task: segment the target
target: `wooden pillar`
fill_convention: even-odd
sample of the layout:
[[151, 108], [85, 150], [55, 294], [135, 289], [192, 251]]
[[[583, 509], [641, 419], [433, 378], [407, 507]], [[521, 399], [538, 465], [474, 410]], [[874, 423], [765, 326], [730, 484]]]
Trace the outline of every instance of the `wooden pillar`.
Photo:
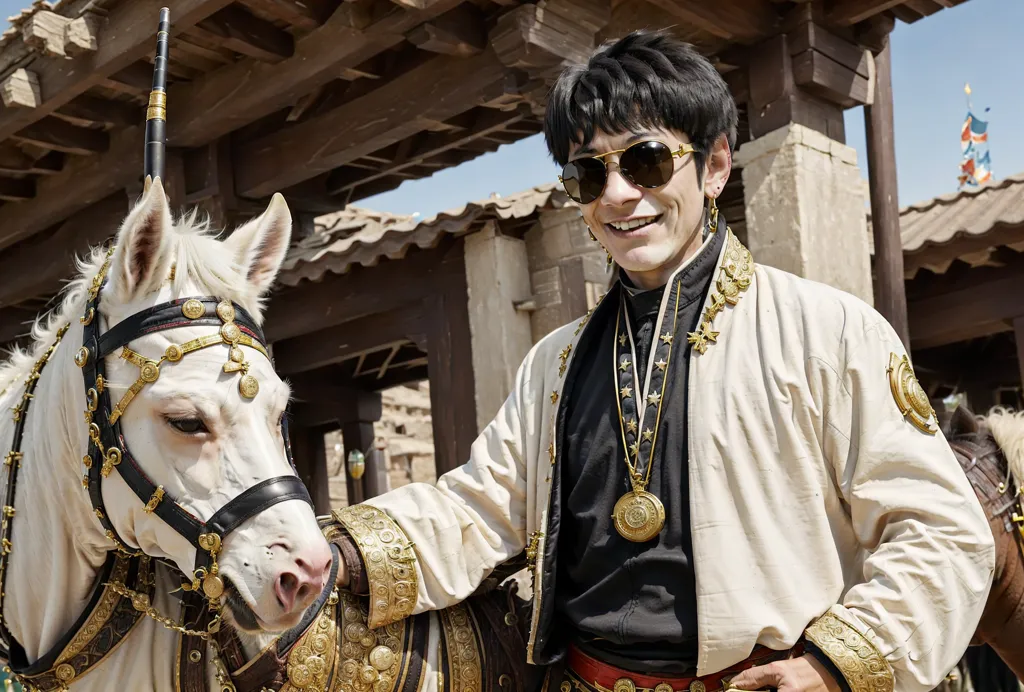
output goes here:
[[[363, 502], [367, 497], [364, 482], [366, 474], [370, 472], [369, 457], [373, 453], [374, 431], [372, 422], [362, 421], [351, 421], [343, 424], [341, 429], [343, 440], [344, 463], [347, 490], [348, 504], [350, 506]], [[358, 479], [353, 479], [348, 470], [349, 453], [356, 449], [367, 456], [367, 469], [362, 478]]]
[[293, 424], [288, 431], [291, 439], [293, 457], [299, 475], [309, 491], [314, 503], [314, 509], [317, 515], [325, 515], [331, 512], [326, 450], [323, 436], [333, 428], [326, 426], [306, 427]]
[[428, 375], [430, 384], [431, 412], [435, 451], [435, 468], [438, 476], [467, 462], [471, 446], [477, 435], [476, 427], [477, 421], [467, 293], [464, 276], [451, 288], [425, 301], [424, 313], [428, 315], [427, 324]]
[[900, 227], [894, 132], [893, 101], [889, 38], [885, 37], [882, 49], [875, 56], [875, 91], [873, 104], [864, 107], [874, 248], [874, 262], [876, 286], [876, 308], [890, 323], [908, 350], [910, 345], [904, 278], [903, 252]]
[[1014, 318], [1014, 332], [1018, 361], [1021, 377], [1020, 383], [1022, 388], [1022, 395], [1024, 395], [1024, 315]]

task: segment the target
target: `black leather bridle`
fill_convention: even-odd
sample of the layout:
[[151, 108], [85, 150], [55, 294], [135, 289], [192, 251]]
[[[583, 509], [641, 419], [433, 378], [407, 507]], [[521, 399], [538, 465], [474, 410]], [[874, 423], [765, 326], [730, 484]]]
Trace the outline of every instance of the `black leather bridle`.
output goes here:
[[[201, 587], [209, 600], [219, 599], [225, 586], [218, 573], [217, 558], [224, 538], [248, 519], [279, 503], [291, 500], [301, 500], [313, 506], [308, 490], [297, 475], [278, 476], [258, 483], [231, 500], [205, 522], [185, 509], [149, 478], [137, 463], [127, 446], [120, 424], [123, 400], [113, 407], [106, 379], [105, 358], [119, 351], [140, 358], [126, 347], [131, 341], [150, 334], [185, 326], [219, 326], [217, 334], [180, 345], [171, 345], [160, 362], [141, 358], [139, 383], [147, 384], [159, 378], [159, 366], [166, 360], [174, 364], [192, 350], [223, 344], [227, 346], [229, 358], [223, 370], [241, 373], [240, 388], [244, 397], [253, 398], [255, 391], [245, 391], [245, 385], [254, 383], [243, 357], [235, 357], [244, 344], [268, 356], [262, 332], [248, 313], [238, 305], [209, 296], [182, 298], [154, 306], [133, 315], [101, 334], [99, 323], [99, 300], [105, 281], [105, 272], [101, 270], [85, 308], [83, 344], [75, 359], [82, 370], [87, 394], [87, 421], [91, 415], [88, 454], [83, 461], [87, 469], [83, 484], [87, 486], [94, 510], [106, 533], [120, 551], [135, 554], [118, 535], [105, 510], [102, 494], [102, 479], [115, 469], [146, 507], [144, 511], [155, 514], [197, 548], [194, 571], [183, 586], [187, 591]], [[286, 455], [294, 470], [286, 416], [281, 422]]]

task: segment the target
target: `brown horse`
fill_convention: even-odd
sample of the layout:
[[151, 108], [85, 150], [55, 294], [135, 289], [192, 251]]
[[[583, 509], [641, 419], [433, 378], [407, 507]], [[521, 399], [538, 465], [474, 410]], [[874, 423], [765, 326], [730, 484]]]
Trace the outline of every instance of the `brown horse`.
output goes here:
[[997, 555], [993, 586], [972, 644], [958, 667], [944, 686], [949, 690], [962, 690], [969, 682], [976, 692], [1018, 692], [1020, 680], [1024, 680], [1024, 502], [1024, 416], [1024, 412], [1014, 414], [1002, 409], [994, 409], [985, 416], [977, 417], [962, 406], [954, 412], [941, 416], [942, 431], [960, 462], [987, 514], [996, 543]]

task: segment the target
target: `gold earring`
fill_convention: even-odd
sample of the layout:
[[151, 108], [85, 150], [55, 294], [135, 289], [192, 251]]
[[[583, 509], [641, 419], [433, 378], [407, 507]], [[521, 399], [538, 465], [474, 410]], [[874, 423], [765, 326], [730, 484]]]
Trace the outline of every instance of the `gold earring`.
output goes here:
[[716, 203], [716, 198], [712, 197], [709, 197], [708, 218], [708, 224], [710, 233], [715, 233], [718, 229], [718, 209]]

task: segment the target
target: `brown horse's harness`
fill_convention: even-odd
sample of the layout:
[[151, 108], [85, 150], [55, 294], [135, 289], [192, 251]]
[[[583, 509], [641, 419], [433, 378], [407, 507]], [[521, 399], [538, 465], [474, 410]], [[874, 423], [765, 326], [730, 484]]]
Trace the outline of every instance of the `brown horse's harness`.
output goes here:
[[[8, 476], [0, 530], [0, 656], [9, 662], [7, 672], [29, 690], [66, 690], [69, 683], [92, 669], [128, 635], [144, 614], [173, 629], [184, 638], [178, 652], [184, 677], [202, 686], [186, 685], [185, 689], [205, 689], [205, 661], [197, 642], [209, 641], [218, 652], [232, 642], [221, 633], [223, 583], [217, 560], [224, 538], [250, 518], [279, 503], [297, 499], [313, 505], [309, 493], [296, 474], [262, 480], [227, 503], [205, 521], [193, 515], [147, 476], [128, 449], [119, 420], [132, 399], [147, 385], [158, 380], [163, 362], [175, 363], [194, 351], [222, 344], [229, 352], [222, 372], [239, 375], [239, 393], [250, 400], [259, 390], [241, 347], [251, 348], [269, 358], [261, 329], [239, 305], [212, 297], [190, 297], [163, 303], [134, 314], [101, 335], [98, 304], [113, 252], [111, 248], [89, 291], [85, 310], [83, 344], [74, 359], [83, 372], [87, 405], [85, 416], [89, 431], [88, 453], [82, 461], [86, 471], [81, 484], [88, 492], [97, 518], [114, 546], [95, 583], [89, 603], [73, 626], [50, 651], [32, 663], [2, 618], [7, 568], [11, 552], [17, 472], [22, 460], [21, 446], [28, 408], [41, 373], [69, 327], [60, 327], [55, 340], [29, 373], [20, 405], [14, 408], [15, 426], [11, 452], [4, 457]], [[115, 470], [145, 505], [144, 512], [154, 513], [197, 548], [194, 571], [184, 576], [181, 625], [156, 611], [152, 606], [155, 581], [151, 557], [129, 547], [117, 533], [105, 510], [101, 489], [102, 480]], [[127, 347], [131, 340], [182, 326], [218, 326], [217, 333], [168, 347], [160, 361], [149, 360]], [[105, 358], [119, 351], [120, 358], [139, 366], [139, 377], [115, 405], [106, 380]], [[287, 459], [294, 470], [286, 417], [281, 421]], [[234, 690], [226, 671], [222, 670], [221, 689]], [[323, 601], [332, 593], [333, 579], [321, 597]], [[311, 607], [309, 619], [320, 609]]]
[[979, 462], [998, 453], [998, 447], [991, 450], [976, 442], [958, 436], [949, 441], [951, 448], [957, 452], [962, 467], [972, 485], [985, 500], [992, 513], [990, 518], [1002, 518], [1005, 530], [1014, 534], [1020, 548], [1024, 553], [1024, 485], [1016, 485], [1008, 469], [1005, 475], [999, 475], [999, 463], [985, 464]]

